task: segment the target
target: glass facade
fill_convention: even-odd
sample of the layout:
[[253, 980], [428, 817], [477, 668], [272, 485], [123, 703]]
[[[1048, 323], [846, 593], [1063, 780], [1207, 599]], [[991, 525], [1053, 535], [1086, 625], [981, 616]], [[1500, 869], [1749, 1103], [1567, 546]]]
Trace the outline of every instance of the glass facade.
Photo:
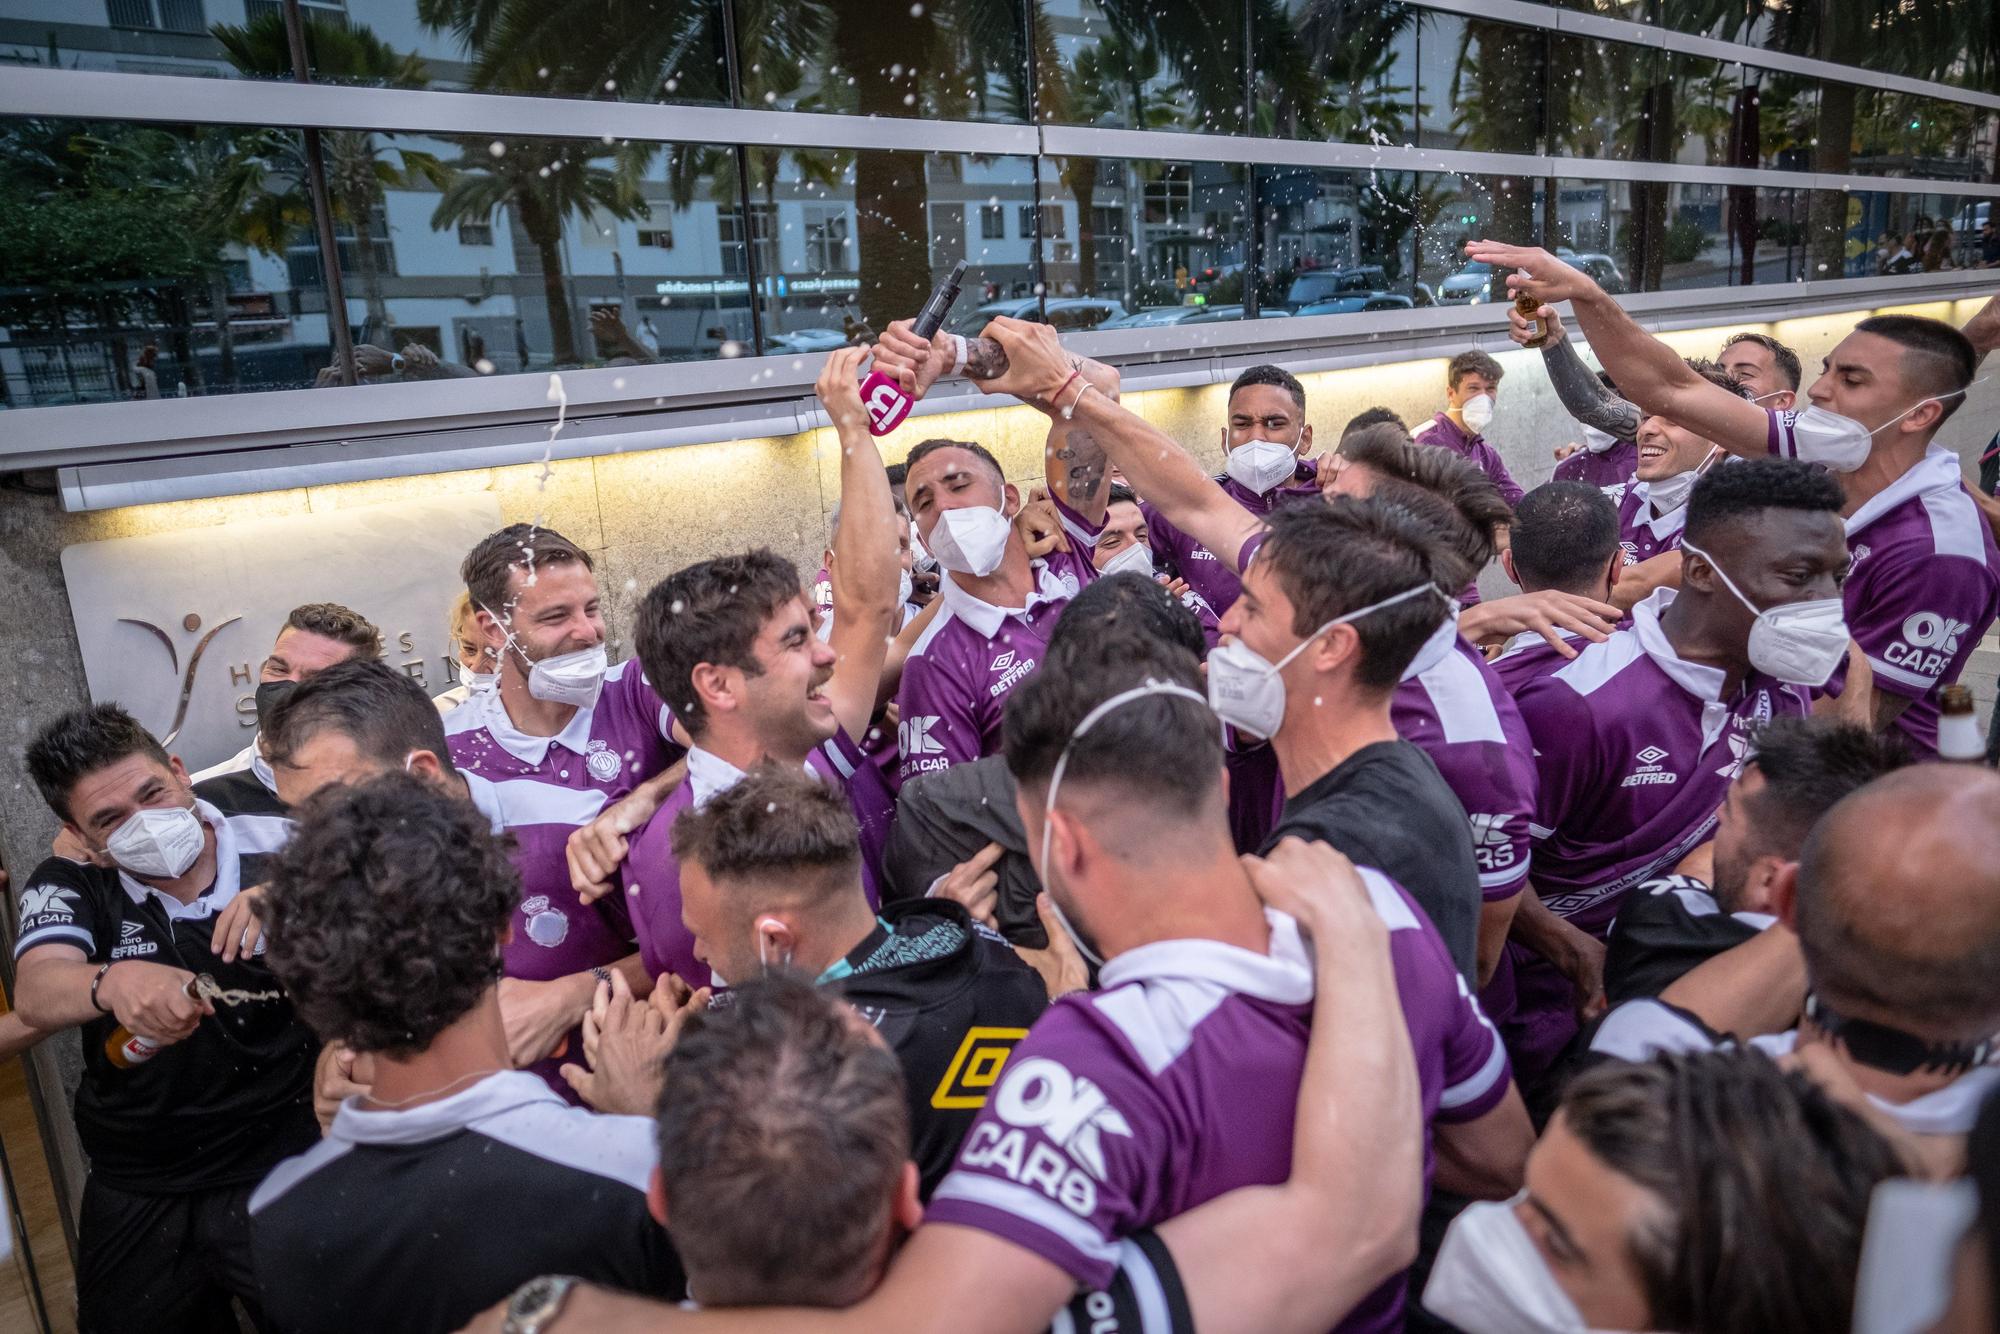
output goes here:
[[[1389, 0], [0, 0], [0, 62], [49, 70], [339, 85], [349, 111], [312, 126], [274, 127], [247, 108], [228, 122], [143, 122], [108, 101], [86, 119], [0, 118], [0, 403], [15, 408], [825, 351], [915, 311], [933, 281], [964, 259], [972, 272], [955, 321], [970, 327], [998, 312], [1045, 320], [1071, 330], [1374, 312], [1494, 300], [1501, 277], [1464, 262], [1462, 245], [1481, 234], [1551, 245], [1619, 292], [1741, 287], [1978, 265], [2000, 177], [2000, 109], [1883, 85], [1881, 73], [1988, 93], [2000, 88], [2000, 24], [1990, 1], [1921, 0], [1895, 7], [1873, 30], [1835, 0], [1791, 0], [1744, 8], [1659, 0], [1550, 7], [1550, 25], [1505, 23]], [[900, 148], [788, 143], [789, 119], [725, 143], [675, 138], [677, 107], [852, 117], [904, 127]], [[566, 105], [547, 133], [466, 133], [457, 93]], [[1666, 29], [1658, 40], [1623, 40], [1562, 30], [1559, 7]], [[666, 106], [653, 138], [599, 131], [590, 109]], [[967, 145], [967, 126], [1020, 127], [1013, 154]], [[1769, 52], [1830, 63], [1803, 74], [1756, 63]], [[1731, 53], [1676, 49], [1672, 33], [1733, 42]], [[1264, 142], [1253, 164], [1217, 142], [1246, 135]], [[1065, 148], [1036, 152], [1038, 127], [1068, 131]], [[1660, 163], [1662, 180], [1631, 181], [1628, 163]]]

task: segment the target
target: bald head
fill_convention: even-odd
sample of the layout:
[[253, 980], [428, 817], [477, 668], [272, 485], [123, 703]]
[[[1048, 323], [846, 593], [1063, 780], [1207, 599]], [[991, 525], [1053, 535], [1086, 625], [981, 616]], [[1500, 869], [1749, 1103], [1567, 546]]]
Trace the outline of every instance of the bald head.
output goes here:
[[2000, 1029], [2000, 773], [1965, 765], [1929, 765], [1897, 771], [1863, 787], [1833, 807], [1809, 836], [1801, 860], [1795, 917], [1812, 987], [1840, 1012], [1937, 1040], [1980, 1039]]

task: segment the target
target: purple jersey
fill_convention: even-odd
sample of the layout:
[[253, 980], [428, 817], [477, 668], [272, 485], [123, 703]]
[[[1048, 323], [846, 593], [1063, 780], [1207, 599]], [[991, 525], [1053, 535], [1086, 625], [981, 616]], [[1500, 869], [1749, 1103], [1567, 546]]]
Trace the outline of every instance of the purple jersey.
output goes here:
[[1685, 503], [1663, 515], [1655, 515], [1650, 501], [1648, 483], [1635, 479], [1629, 482], [1604, 488], [1605, 494], [1618, 506], [1619, 540], [1626, 566], [1637, 564], [1665, 552], [1678, 550], [1687, 515], [1687, 507]]
[[[1719, 804], [1748, 754], [1750, 732], [1774, 716], [1806, 714], [1809, 692], [1752, 671], [1729, 699], [1722, 698], [1723, 671], [1679, 658], [1659, 622], [1677, 592], [1664, 588], [1633, 608], [1632, 625], [1584, 648], [1575, 660], [1524, 685], [1516, 699], [1534, 744], [1540, 778], [1534, 826], [1534, 884], [1549, 909], [1602, 940], [1630, 888], [1667, 871], [1714, 832]], [[1576, 1028], [1569, 984], [1537, 955], [1512, 945], [1517, 1010], [1508, 1043], [1525, 1071], [1538, 1070], [1566, 1044]]]
[[[1291, 919], [1268, 913], [1272, 928], [1269, 956], [1208, 940], [1164, 940], [1126, 952], [1104, 965], [1099, 991], [1070, 994], [1053, 1004], [1016, 1048], [927, 1211], [926, 1219], [978, 1228], [1046, 1258], [1087, 1287], [1103, 1287], [1115, 1270], [1119, 1240], [1240, 1186], [1282, 1183], [1291, 1173], [1291, 1143], [1314, 991], [1309, 959]], [[1510, 1086], [1505, 1050], [1468, 991], [1436, 931], [1397, 885], [1371, 868], [1360, 872], [1391, 934], [1392, 959], [1417, 1063], [1426, 1125], [1476, 1120], [1501, 1102]], [[1339, 1327], [1344, 1330], [1400, 1330], [1405, 1284], [1400, 1274], [1362, 1301]]]
[[[679, 865], [672, 846], [671, 830], [677, 816], [742, 781], [744, 771], [697, 745], [689, 754], [688, 777], [633, 837], [620, 873], [643, 964], [651, 977], [672, 973], [694, 989], [712, 983], [709, 967], [694, 955], [694, 938], [683, 923]], [[879, 767], [840, 729], [809, 754], [806, 767], [820, 779], [841, 786], [859, 825], [864, 889], [871, 907], [879, 905], [882, 857], [895, 811], [895, 800]]]
[[[471, 779], [483, 810], [516, 840], [512, 860], [522, 879], [522, 899], [514, 914], [512, 939], [502, 952], [506, 976], [535, 981], [551, 980], [613, 963], [633, 953], [633, 926], [615, 895], [584, 906], [572, 885], [565, 852], [569, 835], [642, 782], [670, 766], [682, 752], [671, 740], [673, 718], [634, 660], [627, 660], [609, 669], [594, 705], [580, 708], [561, 732], [551, 738], [522, 734], [510, 720], [498, 689], [474, 694], [443, 719], [453, 764]], [[553, 1056], [531, 1067], [564, 1096], [574, 1096], [555, 1071], [559, 1061]], [[581, 1050], [571, 1041], [570, 1058]]]
[[[1141, 504], [1155, 560], [1168, 564], [1208, 605], [1218, 619], [1225, 614], [1241, 594], [1240, 579], [1218, 557], [1172, 523], [1151, 504]], [[1216, 484], [1247, 513], [1262, 517], [1282, 505], [1298, 500], [1320, 498], [1316, 469], [1310, 461], [1301, 461], [1292, 482], [1260, 495], [1227, 476], [1215, 477]]]
[[1989, 526], [1963, 487], [1956, 455], [1934, 444], [1923, 460], [1846, 520], [1852, 566], [1842, 594], [1850, 633], [1870, 660], [1876, 689], [1911, 700], [1896, 723], [1915, 756], [1935, 756], [1939, 690], [1956, 680], [2000, 609], [2000, 555]]
[[[1517, 696], [1528, 682], [1558, 670], [1574, 659], [1561, 655], [1539, 632], [1525, 631], [1510, 639], [1490, 664], [1495, 675], [1510, 696]], [[1579, 651], [1590, 642], [1559, 627], [1556, 632]]]
[[1637, 447], [1634, 441], [1618, 440], [1602, 453], [1594, 452], [1585, 446], [1557, 464], [1550, 480], [1580, 481], [1602, 488], [1608, 488], [1633, 479], [1637, 463]]
[[1072, 550], [1054, 550], [1030, 563], [1036, 587], [1021, 608], [999, 608], [964, 591], [949, 572], [941, 580], [942, 608], [909, 651], [898, 692], [900, 764], [897, 782], [997, 753], [1007, 693], [1036, 669], [1062, 608], [1097, 574], [1090, 558], [1099, 531], [1058, 501], [1056, 506]]
[[1518, 505], [1525, 492], [1515, 481], [1497, 451], [1481, 435], [1469, 435], [1445, 413], [1438, 413], [1431, 422], [1417, 428], [1412, 437], [1415, 443], [1446, 448], [1478, 466], [1494, 484], [1510, 507]]
[[1530, 842], [1528, 826], [1535, 813], [1536, 773], [1533, 748], [1517, 707], [1487, 663], [1462, 637], [1454, 637], [1431, 662], [1416, 661], [1392, 700], [1392, 721], [1399, 735], [1428, 754], [1470, 818], [1483, 901], [1505, 900], [1524, 888], [1529, 874]]

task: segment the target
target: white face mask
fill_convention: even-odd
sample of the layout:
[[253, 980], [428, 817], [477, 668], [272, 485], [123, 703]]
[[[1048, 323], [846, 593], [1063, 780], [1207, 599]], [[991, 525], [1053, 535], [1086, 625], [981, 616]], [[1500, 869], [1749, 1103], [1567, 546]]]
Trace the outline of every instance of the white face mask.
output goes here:
[[912, 600], [914, 589], [912, 573], [906, 569], [899, 570], [898, 599], [899, 604], [907, 604]]
[[1381, 601], [1325, 622], [1274, 665], [1236, 638], [1214, 649], [1208, 659], [1208, 703], [1223, 721], [1258, 738], [1273, 737], [1285, 714], [1286, 693], [1281, 674], [1283, 668], [1329, 629], [1416, 597], [1438, 593], [1435, 586], [1426, 582]]
[[1151, 551], [1147, 545], [1135, 542], [1109, 560], [1099, 570], [1100, 576], [1107, 577], [1117, 574], [1131, 572], [1150, 578], [1154, 575], [1154, 565]]
[[1695, 485], [1705, 473], [1717, 450], [1712, 446], [1709, 452], [1694, 468], [1672, 476], [1647, 483], [1647, 498], [1657, 514], [1663, 515], [1674, 512], [1686, 503]]
[[1460, 412], [1466, 426], [1476, 435], [1482, 434], [1495, 415], [1495, 403], [1491, 395], [1479, 394], [1469, 399], [1461, 405]]
[[1176, 683], [1149, 680], [1142, 684], [1108, 698], [1089, 711], [1073, 731], [1052, 772], [1044, 809], [1044, 828], [1041, 840], [1041, 858], [1038, 871], [1058, 923], [1083, 957], [1094, 966], [1103, 967], [1104, 960], [1071, 924], [1053, 887], [1050, 871], [1052, 840], [1052, 819], [1059, 789], [1072, 750], [1076, 743], [1105, 716], [1122, 705], [1157, 694], [1169, 694], [1206, 704], [1202, 694]]
[[205, 842], [204, 825], [191, 807], [138, 809], [106, 839], [105, 849], [121, 868], [136, 876], [151, 879], [174, 879], [185, 873], [200, 856]]
[[973, 506], [942, 511], [932, 529], [928, 541], [929, 548], [946, 570], [975, 577], [985, 577], [997, 569], [1004, 557], [1013, 524], [999, 509], [983, 506]]
[[1421, 1301], [1425, 1309], [1454, 1325], [1486, 1334], [1585, 1334], [1587, 1326], [1574, 1303], [1556, 1281], [1515, 1212], [1513, 1201], [1472, 1203], [1449, 1226]]
[[466, 686], [471, 693], [481, 693], [494, 689], [500, 674], [496, 671], [482, 672], [461, 668], [459, 674], [461, 683]]
[[1729, 591], [1756, 616], [1748, 641], [1748, 657], [1753, 668], [1780, 681], [1812, 687], [1823, 686], [1848, 653], [1850, 634], [1844, 618], [1843, 600], [1838, 597], [1791, 603], [1761, 610], [1753, 605], [1709, 554], [1682, 541], [1682, 549], [1705, 559]]
[[1298, 463], [1294, 447], [1285, 443], [1260, 439], [1253, 439], [1228, 450], [1225, 462], [1225, 473], [1243, 487], [1260, 495], [1267, 493], [1288, 481], [1295, 475]]
[[1854, 471], [1865, 463], [1871, 450], [1874, 436], [1894, 425], [1926, 403], [1939, 402], [1965, 394], [1965, 389], [1943, 395], [1926, 397], [1872, 430], [1855, 420], [1812, 403], [1795, 414], [1791, 428], [1798, 460], [1821, 464], [1834, 471]]
[[531, 663], [527, 685], [530, 695], [543, 701], [579, 707], [595, 704], [608, 668], [608, 654], [604, 644], [594, 646]]
[[1898, 1179], [1881, 1182], [1872, 1193], [1856, 1284], [1853, 1334], [1899, 1334], [1933, 1327], [1948, 1311], [1954, 1290], [1954, 1267], [1958, 1246], [1979, 1213], [1978, 1190], [1970, 1180], [1960, 1179], [1944, 1185]]
[[1611, 450], [1617, 442], [1616, 437], [1611, 434], [1590, 426], [1584, 426], [1582, 432], [1584, 445], [1587, 451], [1593, 454], [1602, 454]]

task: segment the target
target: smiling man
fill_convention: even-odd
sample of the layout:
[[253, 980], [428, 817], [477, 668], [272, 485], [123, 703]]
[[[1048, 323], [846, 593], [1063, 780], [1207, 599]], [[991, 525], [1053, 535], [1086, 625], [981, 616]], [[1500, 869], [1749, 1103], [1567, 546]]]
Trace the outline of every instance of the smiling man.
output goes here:
[[[1714, 443], [1657, 414], [1643, 417], [1637, 432], [1637, 463], [1633, 480], [1605, 489], [1619, 506], [1620, 543], [1627, 565], [1637, 565], [1679, 548], [1681, 531], [1685, 524], [1687, 499], [1695, 484], [1721, 451]], [[1741, 392], [1714, 363], [1689, 361], [1689, 368], [1707, 382], [1735, 394]]]
[[1955, 680], [2000, 611], [2000, 547], [1963, 485], [1957, 456], [1934, 441], [1937, 431], [1964, 401], [1993, 325], [1982, 322], [1980, 344], [1943, 322], [1903, 314], [1865, 318], [1829, 353], [1801, 411], [1782, 411], [1750, 402], [1699, 377], [1676, 354], [1646, 332], [1588, 277], [1544, 251], [1479, 241], [1467, 252], [1522, 272], [1509, 285], [1544, 303], [1571, 301], [1584, 333], [1627, 399], [1736, 454], [1752, 458], [1775, 455], [1826, 465], [1839, 474], [1853, 575], [1843, 590], [1849, 622], [1873, 672], [1875, 727], [1896, 727], [1918, 757], [1935, 754], [1938, 691]]

